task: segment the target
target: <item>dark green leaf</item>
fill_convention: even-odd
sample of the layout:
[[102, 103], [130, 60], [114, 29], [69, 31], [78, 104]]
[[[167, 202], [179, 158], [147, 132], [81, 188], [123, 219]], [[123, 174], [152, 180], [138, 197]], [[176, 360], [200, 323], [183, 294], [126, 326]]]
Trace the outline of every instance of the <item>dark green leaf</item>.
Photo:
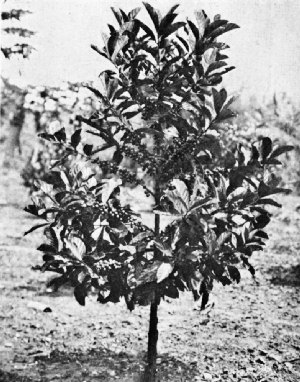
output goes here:
[[159, 28], [159, 31], [158, 31], [160, 35], [163, 35], [165, 30], [170, 26], [171, 26], [173, 22], [177, 16], [177, 14], [173, 13], [169, 13], [161, 20]]
[[121, 14], [116, 10], [112, 7], [111, 8], [112, 12], [114, 13], [115, 17], [117, 20], [120, 26], [121, 26], [123, 22]]
[[130, 119], [134, 117], [140, 113], [140, 111], [138, 110], [136, 111], [130, 112], [126, 112], [122, 114], [128, 119]]
[[209, 24], [209, 25], [206, 30], [205, 36], [207, 36], [207, 38], [212, 31], [213, 33], [213, 31], [221, 26], [225, 25], [229, 22], [227, 20], [223, 20], [220, 19], [216, 20]]
[[263, 199], [262, 199], [256, 202], [256, 205], [267, 205], [265, 204], [272, 205], [278, 207], [282, 207], [282, 205], [278, 203], [271, 199], [267, 198]]
[[169, 284], [164, 290], [164, 295], [170, 298], [171, 298], [175, 299], [179, 297], [179, 292], [177, 288], [174, 284]]
[[41, 245], [36, 249], [43, 252], [57, 253], [56, 252], [56, 248], [51, 245], [47, 244], [43, 244]]
[[268, 137], [264, 137], [262, 140], [261, 146], [261, 150], [262, 158], [265, 160], [271, 152], [272, 150], [272, 140]]
[[119, 9], [120, 12], [122, 16], [124, 22], [128, 22], [129, 20], [129, 18], [125, 12], [121, 9]]
[[236, 115], [232, 110], [224, 108], [218, 115], [217, 118], [218, 121], [222, 121], [235, 117]]
[[133, 106], [137, 106], [137, 105], [136, 101], [132, 100], [124, 100], [124, 101], [120, 103], [117, 107], [118, 110], [119, 108], [122, 112], [127, 109]]
[[216, 70], [221, 68], [222, 67], [226, 66], [228, 64], [224, 61], [216, 61], [209, 65], [209, 66], [206, 71], [206, 75], [207, 75], [212, 72]]
[[56, 234], [54, 230], [51, 226], [49, 226], [45, 228], [44, 233], [46, 237], [47, 238], [50, 245], [54, 247], [58, 250], [59, 244]]
[[198, 41], [200, 37], [198, 28], [196, 26], [192, 21], [188, 20], [187, 21], [189, 26], [196, 40], [197, 41]]
[[215, 110], [217, 114], [219, 113], [223, 106], [227, 98], [227, 93], [225, 89], [221, 89], [221, 90], [219, 93], [214, 87], [212, 90], [214, 105]]
[[39, 228], [43, 227], [49, 224], [48, 222], [46, 223], [44, 223], [33, 226], [33, 227], [24, 233], [24, 237], [25, 236], [30, 233], [34, 231]]
[[51, 141], [55, 139], [54, 135], [46, 133], [43, 133], [39, 134], [39, 137], [49, 141]]
[[228, 23], [227, 25], [223, 26], [220, 27], [211, 32], [207, 37], [214, 39], [221, 35], [234, 29], [238, 28], [240, 27], [236, 24], [232, 23]]
[[78, 284], [74, 289], [74, 294], [75, 298], [80, 305], [84, 306], [85, 304], [85, 299], [87, 296], [87, 292], [85, 286], [81, 284]]
[[238, 283], [240, 282], [241, 276], [239, 271], [236, 267], [229, 265], [227, 267], [230, 277], [232, 280], [237, 282]]
[[223, 286], [230, 285], [232, 283], [230, 279], [226, 276], [223, 275], [219, 277], [219, 281], [221, 282]]
[[120, 150], [117, 149], [114, 153], [113, 157], [113, 161], [117, 163], [119, 165], [123, 159], [123, 156]]
[[108, 58], [107, 54], [99, 49], [98, 47], [92, 44], [91, 43], [91, 48], [95, 51], [102, 56], [106, 58]]
[[90, 156], [92, 153], [93, 149], [93, 145], [87, 144], [85, 146], [84, 144], [83, 150], [84, 154], [88, 156]]
[[142, 8], [139, 7], [132, 9], [128, 14], [129, 21], [130, 20], [136, 19], [135, 18], [140, 11], [141, 9]]
[[64, 143], [66, 140], [66, 136], [65, 129], [63, 128], [54, 133], [54, 135], [55, 139], [59, 141], [59, 142], [63, 141]]
[[105, 98], [99, 90], [87, 85], [85, 87], [91, 91], [93, 93], [99, 98], [103, 101], [105, 100]]
[[77, 147], [81, 140], [81, 129], [76, 130], [72, 135], [71, 138], [71, 145], [75, 148]]
[[146, 25], [141, 21], [140, 20], [136, 20], [137, 23], [141, 29], [143, 29], [146, 34], [153, 40], [155, 40], [155, 36], [152, 30]]
[[254, 229], [261, 229], [268, 225], [270, 221], [270, 217], [266, 214], [261, 214], [263, 215], [259, 215], [255, 220], [253, 224]]
[[160, 20], [159, 22], [159, 16], [157, 12], [149, 3], [143, 2], [144, 5], [151, 18], [157, 32], [159, 29]]
[[184, 22], [178, 22], [173, 24], [167, 28], [162, 32], [162, 36], [165, 38], [169, 36], [170, 35], [175, 32], [182, 27], [186, 25], [185, 24]]
[[69, 281], [68, 275], [64, 274], [64, 275], [57, 277], [54, 278], [49, 281], [47, 285], [48, 287], [52, 287], [53, 291], [57, 291], [59, 288], [60, 287], [65, 284]]
[[[189, 45], [185, 39], [178, 35], [177, 36], [177, 37], [182, 44], [185, 48], [188, 53], [189, 51]], [[202, 65], [198, 63], [200, 66]]]
[[255, 236], [257, 236], [264, 239], [268, 239], [269, 237], [267, 233], [261, 230], [255, 232]]
[[294, 146], [287, 145], [285, 146], [281, 146], [277, 148], [271, 153], [270, 158], [274, 158], [282, 154], [292, 150], [294, 149]]
[[24, 211], [29, 213], [35, 216], [39, 216], [39, 209], [37, 205], [32, 204], [27, 206], [24, 209]]

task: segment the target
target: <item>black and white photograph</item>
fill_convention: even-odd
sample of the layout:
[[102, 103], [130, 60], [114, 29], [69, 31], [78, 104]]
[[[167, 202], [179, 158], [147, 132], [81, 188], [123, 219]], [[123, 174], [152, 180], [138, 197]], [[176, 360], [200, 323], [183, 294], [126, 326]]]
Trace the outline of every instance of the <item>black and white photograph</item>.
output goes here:
[[0, 253], [0, 382], [298, 382], [300, 378], [300, 0], [1, 0]]

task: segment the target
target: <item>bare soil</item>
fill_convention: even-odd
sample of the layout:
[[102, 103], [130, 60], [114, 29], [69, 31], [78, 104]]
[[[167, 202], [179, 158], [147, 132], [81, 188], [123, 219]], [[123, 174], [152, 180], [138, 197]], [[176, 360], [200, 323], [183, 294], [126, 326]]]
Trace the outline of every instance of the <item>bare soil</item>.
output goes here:
[[[85, 307], [79, 306], [68, 287], [54, 293], [47, 289], [46, 285], [51, 275], [32, 270], [32, 266], [41, 263], [41, 254], [34, 249], [42, 242], [42, 232], [36, 232], [23, 238], [23, 233], [37, 222], [22, 210], [28, 201], [27, 191], [22, 185], [17, 171], [12, 170], [1, 173], [0, 205], [1, 210], [0, 227], [0, 382], [34, 382], [63, 381], [67, 382], [116, 381], [137, 381], [144, 364], [147, 338], [149, 307], [139, 307], [130, 314], [124, 303], [102, 305], [96, 302], [95, 296], [90, 296]], [[243, 270], [241, 284], [228, 287], [215, 286], [213, 297], [216, 306], [209, 313], [200, 313], [195, 307], [190, 294], [182, 294], [179, 300], [163, 301], [159, 309], [159, 381], [266, 381], [295, 382], [300, 380], [300, 210], [300, 197], [288, 196], [281, 199], [284, 208], [276, 216], [268, 232], [271, 238], [267, 250], [254, 256], [252, 262], [257, 270], [256, 282]]]

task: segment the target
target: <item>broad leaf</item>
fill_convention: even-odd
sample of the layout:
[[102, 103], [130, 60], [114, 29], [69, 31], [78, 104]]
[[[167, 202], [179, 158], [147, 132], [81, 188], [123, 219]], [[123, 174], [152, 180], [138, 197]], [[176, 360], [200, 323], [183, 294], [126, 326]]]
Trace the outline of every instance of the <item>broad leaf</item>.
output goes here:
[[173, 270], [173, 266], [169, 263], [167, 263], [163, 262], [159, 267], [157, 270], [157, 283], [160, 283], [167, 278], [171, 274]]

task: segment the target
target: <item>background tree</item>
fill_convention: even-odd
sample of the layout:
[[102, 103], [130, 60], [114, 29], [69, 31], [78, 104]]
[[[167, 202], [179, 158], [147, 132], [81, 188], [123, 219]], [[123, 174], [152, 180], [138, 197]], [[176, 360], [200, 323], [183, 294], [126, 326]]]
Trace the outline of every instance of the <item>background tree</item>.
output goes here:
[[[27, 39], [34, 35], [35, 32], [21, 26], [15, 26], [14, 21], [19, 21], [27, 14], [32, 13], [28, 10], [20, 9], [8, 9], [1, 11], [1, 18], [3, 27], [1, 32], [2, 36], [1, 51], [5, 59], [9, 59], [15, 56], [21, 56], [24, 58], [28, 58], [34, 48], [27, 41]], [[3, 165], [6, 167], [10, 167], [14, 154], [17, 148], [21, 153], [20, 138], [21, 132], [25, 117], [25, 111], [23, 107], [26, 94], [26, 90], [19, 87], [9, 82], [8, 80], [2, 79], [2, 84], [5, 88], [6, 96], [10, 98], [10, 103], [15, 107], [11, 107], [9, 136], [8, 136]], [[3, 39], [6, 34], [8, 37], [17, 36], [18, 42], [12, 42], [14, 39], [4, 47], [3, 43]], [[10, 96], [14, 95], [14, 99]]]
[[20, 55], [24, 58], [28, 58], [30, 54], [34, 48], [26, 42], [23, 42], [22, 38], [25, 39], [29, 38], [35, 34], [35, 32], [23, 27], [11, 25], [14, 20], [20, 21], [23, 16], [32, 13], [28, 10], [20, 9], [9, 9], [1, 12], [1, 18], [3, 25], [2, 34], [13, 35], [18, 36], [18, 38], [21, 38], [20, 42], [13, 43], [8, 46], [1, 46], [1, 51], [5, 58], [9, 58], [14, 55]]
[[[223, 144], [220, 131], [224, 129], [224, 122], [235, 115], [230, 109], [233, 99], [227, 96], [226, 90], [219, 87], [223, 75], [234, 68], [227, 65], [226, 44], [218, 41], [219, 36], [239, 27], [217, 15], [212, 21], [203, 11], [195, 13], [195, 20], [176, 21], [178, 4], [174, 6], [163, 16], [149, 4], [143, 3], [153, 23], [151, 27], [137, 17], [139, 8], [126, 13], [122, 10], [112, 9], [118, 24], [117, 28], [110, 25], [103, 50], [92, 46], [95, 51], [109, 60], [113, 68], [102, 73], [103, 89], [89, 88], [99, 100], [99, 107], [90, 118], [80, 118], [88, 126], [77, 130], [70, 136], [63, 128], [53, 134], [41, 134], [44, 138], [64, 148], [65, 156], [53, 166], [53, 170], [47, 181], [41, 182], [41, 193], [26, 210], [46, 221], [33, 227], [30, 231], [44, 226], [47, 242], [38, 247], [44, 254], [41, 269], [61, 274], [50, 283], [56, 288], [67, 282], [73, 283], [75, 299], [83, 306], [89, 292], [97, 292], [99, 303], [118, 302], [123, 296], [130, 311], [137, 304], [150, 306], [147, 365], [142, 381], [155, 381], [156, 372], [158, 308], [162, 298], [179, 298], [179, 292], [192, 291], [195, 299], [201, 298], [201, 308], [205, 308], [215, 280], [225, 285], [240, 281], [240, 267], [246, 267], [254, 275], [254, 269], [248, 260], [253, 252], [262, 250], [268, 237], [264, 229], [272, 217], [266, 206], [280, 206], [270, 195], [287, 191], [278, 187], [278, 182], [271, 169], [279, 163], [277, 157], [292, 147], [273, 147], [271, 139], [266, 137], [246, 150], [240, 145], [229, 149]], [[128, 186], [144, 191], [143, 209], [151, 212], [145, 217], [134, 200], [127, 200], [125, 191]], [[82, 156], [70, 171], [64, 164], [73, 155]], [[94, 140], [87, 141], [90, 134]]]
[[11, 167], [16, 150], [18, 150], [21, 155], [21, 151], [22, 153], [20, 139], [22, 129], [25, 119], [26, 112], [24, 108], [24, 104], [27, 90], [13, 84], [6, 79], [2, 78], [3, 90], [1, 95], [2, 97], [2, 103], [1, 114], [3, 118], [3, 112], [7, 113], [8, 129], [8, 134], [6, 138], [6, 142], [5, 146], [3, 164], [4, 167]]

